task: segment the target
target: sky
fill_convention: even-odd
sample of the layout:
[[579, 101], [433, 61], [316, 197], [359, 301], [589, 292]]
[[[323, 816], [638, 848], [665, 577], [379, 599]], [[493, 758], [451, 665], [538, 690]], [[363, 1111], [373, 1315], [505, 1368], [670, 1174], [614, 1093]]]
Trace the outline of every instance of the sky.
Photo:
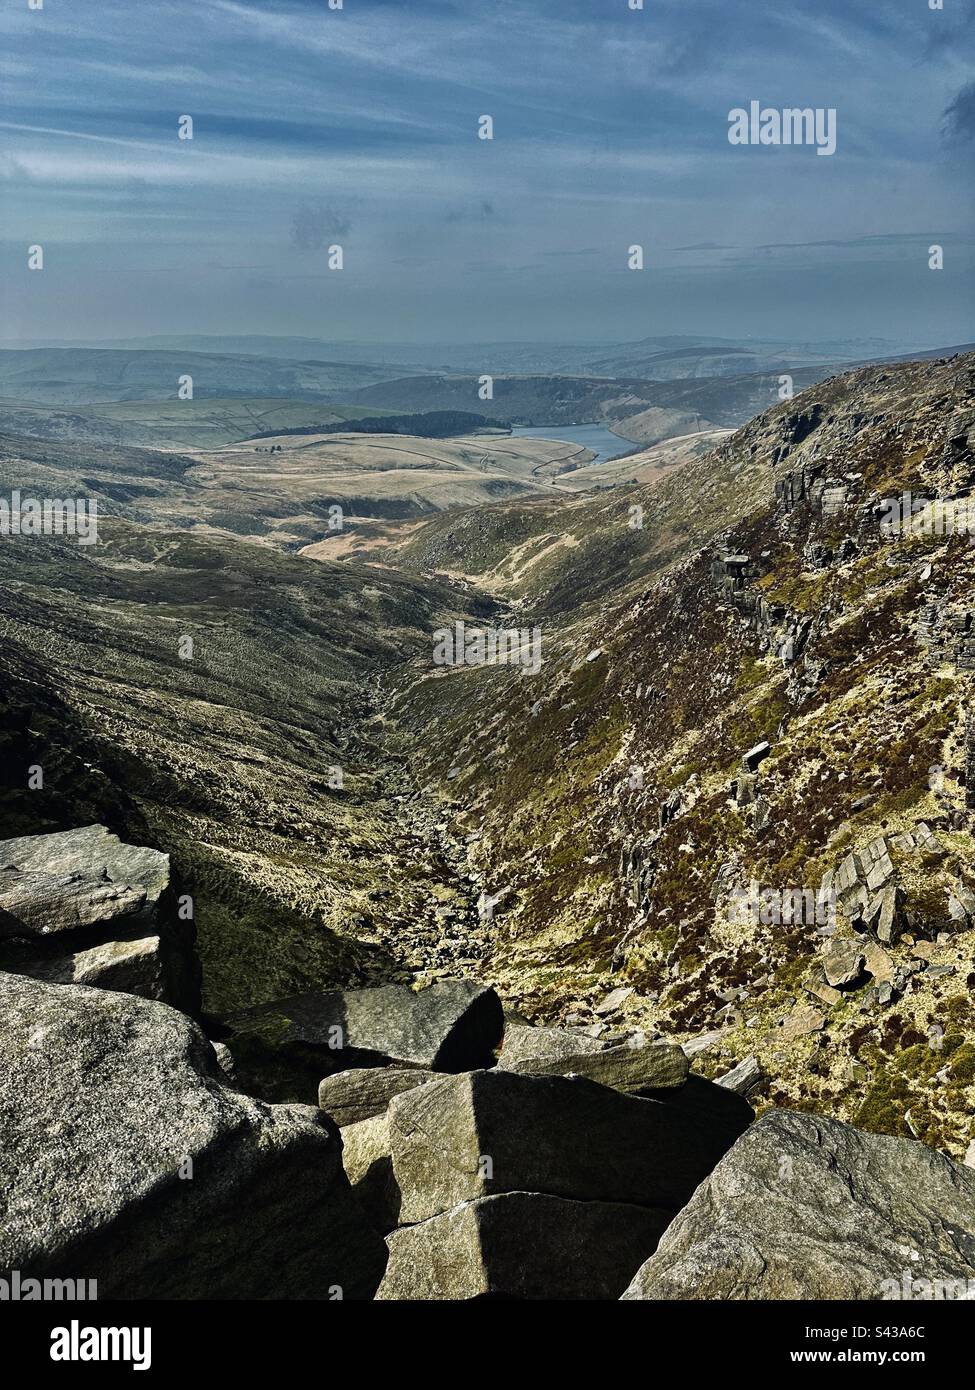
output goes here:
[[[341, 10], [324, 0], [44, 0], [40, 10], [9, 0], [0, 16], [0, 338], [6, 343], [173, 334], [277, 334], [363, 342], [624, 341], [670, 333], [792, 340], [883, 339], [909, 349], [975, 340], [975, 0], [816, 0], [636, 0], [342, 0]], [[731, 145], [728, 112], [751, 105], [836, 109], [836, 153], [822, 157], [811, 145]], [[43, 245], [44, 270], [27, 270], [30, 245]], [[929, 246], [944, 246], [944, 269], [929, 269]], [[644, 270], [627, 267], [630, 246], [644, 247]], [[193, 117], [193, 140], [178, 139], [180, 116]], [[327, 267], [331, 245], [342, 246], [342, 270]], [[493, 140], [477, 138], [483, 115], [493, 118]]]

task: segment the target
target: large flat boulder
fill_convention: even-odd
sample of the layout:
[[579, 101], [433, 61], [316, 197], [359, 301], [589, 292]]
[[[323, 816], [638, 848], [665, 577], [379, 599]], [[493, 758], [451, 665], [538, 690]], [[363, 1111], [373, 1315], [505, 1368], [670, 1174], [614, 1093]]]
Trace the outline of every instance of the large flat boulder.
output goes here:
[[543, 1026], [538, 1027], [508, 1022], [505, 1029], [499, 1064], [509, 1069], [516, 1069], [515, 1064], [528, 1061], [546, 1060], [556, 1062], [585, 1053], [591, 1054], [604, 1051], [609, 1044], [579, 1031]]
[[102, 825], [0, 841], [0, 968], [51, 983], [76, 983], [163, 1000], [192, 1013], [200, 1004], [200, 966], [195, 954], [193, 923], [180, 919], [170, 879], [169, 856], [153, 849], [125, 844]]
[[970, 1289], [975, 1278], [975, 1172], [912, 1140], [865, 1133], [838, 1121], [784, 1110], [767, 1112], [727, 1153], [664, 1235], [656, 1253], [642, 1266], [623, 1297], [627, 1299], [872, 1300], [946, 1296], [931, 1289]]
[[39, 938], [120, 921], [130, 928], [136, 919], [150, 926], [154, 923], [159, 900], [169, 883], [168, 856], [152, 849], [127, 845], [101, 825], [94, 825], [74, 830], [0, 841], [0, 936]]
[[645, 1042], [635, 1044], [625, 1043], [596, 1050], [573, 1052], [564, 1050], [557, 1054], [509, 1056], [506, 1044], [501, 1053], [498, 1065], [503, 1069], [529, 1075], [580, 1075], [619, 1091], [635, 1093], [649, 1090], [653, 1091], [682, 1086], [688, 1076], [689, 1062], [681, 1047]]
[[533, 1076], [494, 1070], [443, 1078], [392, 1098], [388, 1112], [393, 1169], [401, 1195], [400, 1222], [421, 1222], [466, 1201], [503, 1192], [537, 1192], [571, 1199], [618, 1202], [677, 1211], [754, 1117], [745, 1100], [698, 1077], [684, 1087], [649, 1098], [630, 1097], [581, 1077]]
[[322, 1076], [350, 1069], [393, 1066], [453, 1073], [491, 1065], [504, 1031], [503, 1007], [494, 990], [467, 980], [441, 980], [418, 991], [397, 984], [368, 989], [305, 993], [244, 1010], [223, 1020], [231, 1032], [225, 1041], [233, 1054], [242, 1086], [267, 1100], [316, 1102]]
[[655, 1247], [672, 1214], [640, 1206], [594, 1201], [575, 1201], [537, 1193], [517, 1192], [476, 1199], [422, 1223], [397, 1230], [387, 1239], [390, 1255], [386, 1273], [376, 1297], [381, 1300], [464, 1300], [480, 1298], [605, 1300], [619, 1298], [636, 1263]]
[[0, 1266], [32, 1276], [96, 1279], [99, 1298], [315, 1298], [371, 1296], [384, 1268], [386, 1250], [355, 1202], [343, 1171], [339, 1131], [315, 1108], [264, 1105], [227, 1086], [211, 1045], [190, 1019], [163, 1004], [75, 985], [49, 985], [16, 975], [0, 974], [0, 1184], [6, 1212], [0, 1227]]
[[385, 1113], [393, 1096], [434, 1080], [436, 1073], [424, 1070], [389, 1067], [353, 1069], [328, 1076], [319, 1083], [318, 1104], [341, 1128]]

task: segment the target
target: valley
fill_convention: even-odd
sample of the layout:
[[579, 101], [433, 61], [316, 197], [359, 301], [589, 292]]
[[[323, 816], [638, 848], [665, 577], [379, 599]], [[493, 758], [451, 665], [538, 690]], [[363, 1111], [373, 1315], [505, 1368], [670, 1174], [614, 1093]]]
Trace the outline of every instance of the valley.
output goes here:
[[8, 1343], [25, 1360], [155, 1371], [162, 1382], [253, 1371], [258, 1344], [314, 1377], [358, 1302], [481, 1304], [488, 1330], [515, 1304], [634, 1302], [700, 1374], [815, 1364], [909, 1365], [945, 1378], [968, 1351], [965, 1318], [943, 1304], [975, 1300], [975, 247], [971, 232], [974, 3], [874, 5], [427, 0], [131, 5], [115, 0], [4, 7], [0, 413], [0, 1297]]
[[[105, 499], [104, 540], [86, 556], [67, 541], [6, 538], [1, 549], [8, 726], [29, 718], [39, 743], [20, 757], [60, 771], [41, 797], [8, 789], [6, 810], [23, 833], [63, 823], [64, 808], [167, 851], [196, 896], [206, 1007], [214, 1011], [318, 984], [471, 972], [496, 984], [532, 1019], [602, 1029], [601, 998], [623, 991], [616, 1023], [684, 1039], [715, 1033], [699, 1063], [706, 1070], [756, 1055], [776, 1103], [817, 1108], [898, 1134], [910, 1123], [926, 1141], [963, 1152], [968, 1095], [884, 1055], [891, 1038], [969, 1037], [967, 918], [948, 912], [975, 884], [965, 805], [967, 677], [930, 661], [910, 634], [928, 597], [963, 613], [975, 563], [965, 537], [889, 544], [871, 517], [889, 491], [964, 490], [970, 477], [971, 357], [850, 373], [772, 409], [718, 443], [693, 433], [675, 457], [648, 452], [570, 469], [564, 441], [498, 435], [434, 441], [399, 436], [277, 435], [212, 450], [180, 453], [93, 449], [82, 462], [65, 443], [3, 439], [2, 483], [63, 495], [86, 488]], [[936, 857], [897, 852], [904, 936], [872, 951], [874, 986], [896, 982], [886, 1007], [823, 983], [814, 934], [727, 925], [722, 904], [735, 883], [816, 886], [861, 844], [916, 837], [920, 825], [936, 837]], [[542, 631], [541, 672], [432, 665], [433, 630], [460, 619]], [[741, 780], [741, 755], [764, 738], [772, 751], [756, 778]], [[746, 584], [721, 579], [722, 555], [747, 556]], [[828, 512], [808, 497], [817, 477], [843, 496]], [[334, 504], [350, 524], [322, 539]], [[192, 661], [177, 654], [184, 636], [193, 637]], [[932, 765], [944, 769], [937, 792], [927, 784]]]

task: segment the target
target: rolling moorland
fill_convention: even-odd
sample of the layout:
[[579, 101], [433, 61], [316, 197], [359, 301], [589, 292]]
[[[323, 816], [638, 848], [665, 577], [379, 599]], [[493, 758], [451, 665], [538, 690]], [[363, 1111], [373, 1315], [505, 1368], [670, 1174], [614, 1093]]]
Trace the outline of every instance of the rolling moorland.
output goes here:
[[[130, 352], [105, 349], [30, 349], [0, 351], [0, 427], [10, 432], [96, 443], [203, 449], [281, 430], [308, 429], [390, 413], [400, 415], [447, 411], [475, 413], [500, 426], [603, 423], [627, 444], [651, 444], [677, 436], [737, 426], [774, 400], [779, 378], [766, 370], [748, 375], [704, 375], [697, 378], [656, 380], [634, 377], [496, 374], [490, 399], [481, 399], [482, 371], [395, 375], [395, 369], [356, 364], [186, 352]], [[827, 367], [790, 367], [796, 387], [814, 382], [829, 372]], [[709, 362], [713, 368], [751, 361], [745, 352]], [[178, 383], [192, 380], [192, 400], [173, 400]]]
[[262, 335], [157, 335], [149, 337], [79, 342], [37, 342], [33, 347], [82, 349], [94, 348], [133, 352], [195, 352], [310, 361], [335, 360], [348, 364], [381, 365], [389, 380], [409, 371], [534, 374], [649, 377], [658, 380], [765, 372], [770, 374], [802, 367], [825, 367], [889, 358], [904, 350], [890, 341], [849, 339], [830, 341], [735, 340], [699, 335], [658, 335], [632, 342], [566, 343], [540, 342], [442, 343], [384, 342], [380, 348], [356, 342]]
[[[494, 988], [509, 1012], [502, 1065], [529, 1073], [503, 1085], [525, 1089], [533, 1115], [612, 1074], [613, 1104], [715, 1107], [710, 1080], [745, 1068], [718, 1119], [722, 1138], [647, 1203], [621, 1178], [619, 1192], [541, 1186], [537, 1171], [505, 1187], [460, 1188], [422, 1146], [448, 1115], [470, 1106], [488, 1128], [504, 1072], [383, 1054], [403, 1065], [464, 1074], [409, 1090], [385, 1106], [347, 1105], [345, 1163], [375, 1228], [390, 1238], [381, 1298], [494, 1292], [461, 1260], [446, 1275], [431, 1250], [510, 1239], [461, 1227], [479, 1204], [544, 1194], [591, 1205], [644, 1202], [627, 1272], [589, 1273], [599, 1293], [617, 1298], [666, 1232], [626, 1297], [876, 1296], [835, 1264], [726, 1283], [695, 1252], [718, 1261], [700, 1231], [721, 1204], [720, 1175], [742, 1146], [800, 1151], [807, 1114], [857, 1181], [878, 1160], [864, 1135], [918, 1141], [954, 1160], [954, 1268], [972, 1268], [959, 1165], [972, 1154], [975, 1109], [975, 552], [966, 534], [887, 536], [880, 524], [883, 498], [967, 498], [975, 481], [975, 354], [845, 371], [755, 414], [739, 378], [720, 379], [751, 419], [732, 432], [711, 433], [719, 415], [654, 397], [703, 430], [612, 464], [566, 456], [564, 443], [491, 434], [432, 441], [406, 435], [265, 435], [257, 430], [212, 446], [104, 444], [0, 433], [0, 493], [97, 497], [99, 545], [6, 535], [0, 544], [0, 814], [8, 838], [103, 825], [126, 842], [170, 855], [175, 885], [192, 895], [202, 1019], [231, 1054], [239, 1085], [264, 1101], [306, 1102], [308, 1080], [325, 1074], [306, 1021], [274, 1002], [307, 991], [409, 984], [437, 989], [461, 976]], [[544, 654], [538, 675], [512, 665], [434, 666], [433, 632], [451, 622], [539, 630]], [[837, 916], [828, 931], [818, 922], [742, 917], [731, 910], [742, 887], [835, 891]], [[560, 1028], [581, 1054], [571, 1064], [593, 1082], [549, 1075], [520, 1034]], [[402, 382], [343, 384], [345, 409], [403, 410]], [[411, 410], [461, 408], [446, 377], [415, 377]], [[368, 1174], [391, 1142], [403, 1208]], [[640, 1103], [615, 1051], [659, 1069], [639, 1083], [654, 1098]], [[899, 1179], [885, 1189], [899, 1213], [911, 1200]], [[329, 535], [329, 506], [349, 517], [340, 535]], [[43, 788], [29, 787], [29, 768], [44, 768]], [[633, 383], [613, 383], [615, 411]], [[289, 1052], [281, 1019], [302, 1037]]]
[[[478, 413], [501, 425], [603, 424], [630, 444], [653, 444], [680, 436], [737, 427], [778, 400], [781, 374], [789, 374], [795, 391], [865, 360], [896, 360], [896, 345], [858, 341], [811, 344], [672, 337], [586, 347], [545, 344], [393, 345], [379, 351], [298, 338], [184, 338], [135, 340], [131, 343], [0, 349], [0, 430], [91, 443], [206, 449], [270, 431], [325, 426], [376, 415], [458, 410]], [[191, 400], [174, 400], [178, 384], [189, 376], [194, 384]], [[481, 399], [481, 376], [493, 375], [493, 399]]]

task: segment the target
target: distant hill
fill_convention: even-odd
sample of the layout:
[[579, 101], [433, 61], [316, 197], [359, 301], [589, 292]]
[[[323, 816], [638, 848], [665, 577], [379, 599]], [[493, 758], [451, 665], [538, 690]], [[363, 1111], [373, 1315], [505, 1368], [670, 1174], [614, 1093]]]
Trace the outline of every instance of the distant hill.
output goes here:
[[177, 399], [181, 376], [192, 376], [194, 397], [279, 396], [314, 400], [341, 399], [341, 394], [388, 377], [389, 370], [374, 365], [315, 360], [300, 361], [227, 354], [194, 353], [183, 351], [145, 351], [75, 348], [0, 349], [0, 396], [51, 404], [89, 404], [106, 401]]
[[[404, 373], [403, 366], [330, 357], [291, 358], [183, 349], [56, 347], [0, 350], [0, 427], [19, 433], [111, 443], [206, 447], [263, 434], [303, 430], [320, 433], [351, 419], [455, 412], [495, 422], [547, 426], [601, 423], [635, 444], [651, 444], [690, 433], [736, 427], [778, 401], [781, 376], [790, 376], [794, 392], [868, 361], [923, 360], [966, 350], [953, 347], [901, 357], [868, 352], [886, 345], [852, 342], [822, 344], [738, 343], [729, 340], [657, 337], [629, 344], [569, 348], [540, 344], [502, 344], [456, 348], [393, 345], [389, 357], [443, 353], [451, 366], [438, 370], [419, 363]], [[354, 345], [327, 345], [308, 340], [268, 340], [322, 353], [355, 352]], [[39, 405], [75, 408], [40, 419], [34, 412]], [[182, 379], [192, 377], [193, 401], [177, 398]], [[482, 400], [483, 375], [493, 375], [493, 400]], [[551, 363], [543, 370], [522, 370], [523, 363]], [[261, 340], [246, 337], [228, 340], [255, 347]]]
[[[263, 434], [288, 433], [300, 426], [319, 432], [333, 425], [338, 428], [362, 409], [276, 397], [252, 396], [210, 398], [205, 396], [191, 399], [103, 401], [93, 406], [54, 407], [22, 400], [0, 399], [0, 432], [46, 439], [104, 445], [207, 449]], [[383, 413], [374, 407], [373, 420]]]
[[450, 343], [386, 342], [379, 344], [254, 334], [224, 335], [189, 335], [165, 335], [72, 343], [53, 341], [32, 346], [69, 349], [95, 348], [125, 351], [184, 352], [306, 361], [310, 360], [376, 367], [389, 379], [419, 373], [440, 372], [649, 377], [657, 380], [712, 375], [738, 374], [841, 363], [853, 364], [901, 355], [916, 360], [927, 354], [910, 344], [878, 339], [837, 339], [824, 341], [741, 339], [685, 334], [657, 334], [626, 342], [577, 342], [515, 341]]
[[[363, 388], [350, 394], [350, 404], [383, 405], [389, 409], [462, 410], [476, 401], [478, 410], [492, 420], [539, 426], [602, 423], [633, 443], [653, 443], [682, 434], [738, 425], [777, 401], [779, 373], [764, 373], [733, 377], [707, 377], [658, 382], [634, 378], [606, 379], [562, 376], [495, 377], [492, 400], [479, 400], [479, 377], [434, 375], [406, 378]], [[831, 370], [808, 368], [791, 372], [795, 391], [819, 380]]]
[[273, 429], [250, 436], [256, 439], [282, 436], [316, 435], [334, 433], [381, 434], [403, 434], [417, 437], [440, 439], [467, 433], [498, 424], [482, 414], [468, 412], [445, 410], [402, 415], [385, 414], [374, 417], [356, 417], [350, 413], [347, 419], [326, 426], [309, 425], [284, 429]]

